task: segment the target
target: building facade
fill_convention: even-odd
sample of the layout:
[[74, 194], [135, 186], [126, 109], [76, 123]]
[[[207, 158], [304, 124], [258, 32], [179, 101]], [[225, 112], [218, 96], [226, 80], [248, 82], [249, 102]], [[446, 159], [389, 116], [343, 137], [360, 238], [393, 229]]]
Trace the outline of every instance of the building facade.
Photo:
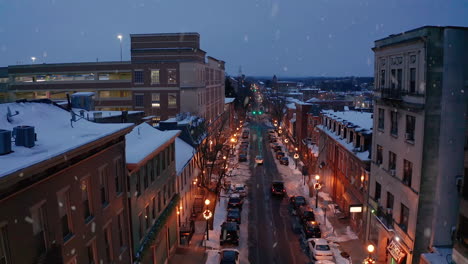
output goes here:
[[318, 155], [319, 169], [319, 174], [321, 179], [331, 196], [333, 200], [339, 207], [343, 214], [342, 217], [349, 217], [349, 223], [352, 229], [361, 240], [365, 240], [367, 221], [366, 217], [367, 208], [366, 204], [369, 181], [370, 163], [370, 159], [369, 155], [370, 151], [372, 134], [372, 118], [370, 113], [351, 111], [336, 112], [329, 110], [322, 110], [322, 124], [317, 126], [319, 133]]
[[465, 94], [467, 74], [466, 69], [468, 37], [468, 28], [440, 27], [431, 27], [427, 26], [375, 41], [375, 82], [374, 127], [372, 151], [371, 177], [369, 193], [369, 232], [368, 241], [376, 246], [376, 254], [378, 262], [397, 263], [418, 263], [421, 254], [437, 246], [447, 247], [452, 245], [452, 237], [456, 226], [459, 200], [457, 188], [457, 178], [464, 173], [464, 157], [465, 123], [460, 121], [466, 118], [467, 98]]
[[135, 127], [126, 137], [126, 157], [127, 163], [129, 192], [128, 203], [130, 210], [130, 224], [132, 231], [132, 244], [133, 260], [142, 263], [165, 263], [173, 252], [178, 244], [177, 210], [180, 198], [176, 191], [175, 140], [180, 131], [160, 131], [145, 123]]
[[210, 120], [222, 112], [224, 101], [224, 62], [210, 57], [205, 61], [206, 52], [200, 49], [200, 35], [196, 33], [171, 33], [166, 34], [131, 34], [131, 61], [119, 62], [102, 62], [22, 65], [10, 66], [0, 71], [0, 83], [8, 83], [0, 86], [0, 96], [3, 100], [12, 101], [19, 99], [66, 99], [66, 95], [78, 91], [95, 92], [95, 102], [96, 110], [132, 110], [143, 111], [148, 115], [154, 116], [155, 121], [164, 120], [175, 115], [180, 112], [191, 112]]
[[[130, 237], [125, 176], [125, 135], [132, 127], [128, 124], [95, 124], [82, 119], [70, 127], [70, 113], [52, 104], [27, 102], [21, 103], [0, 104], [1, 116], [6, 116], [9, 109], [19, 114], [0, 121], [1, 132], [14, 130], [16, 126], [33, 126], [37, 137], [37, 143], [18, 146], [13, 143], [12, 152], [4, 154], [0, 160], [0, 212], [0, 259], [4, 263], [64, 263], [68, 264], [85, 263], [130, 263], [131, 259]], [[20, 137], [17, 131], [17, 144]], [[60, 138], [55, 131], [60, 131]]]

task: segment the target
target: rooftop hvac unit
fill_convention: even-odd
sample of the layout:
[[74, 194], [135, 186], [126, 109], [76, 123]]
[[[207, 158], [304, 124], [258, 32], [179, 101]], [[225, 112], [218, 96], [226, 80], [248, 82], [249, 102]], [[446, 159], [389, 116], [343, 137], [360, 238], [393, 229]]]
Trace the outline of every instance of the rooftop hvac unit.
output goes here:
[[34, 146], [35, 144], [35, 136], [34, 127], [32, 126], [18, 126], [13, 128], [13, 134], [15, 138], [15, 145], [18, 146], [22, 146], [30, 148]]
[[11, 131], [7, 130], [0, 129], [0, 155], [2, 155], [7, 154], [11, 152]]

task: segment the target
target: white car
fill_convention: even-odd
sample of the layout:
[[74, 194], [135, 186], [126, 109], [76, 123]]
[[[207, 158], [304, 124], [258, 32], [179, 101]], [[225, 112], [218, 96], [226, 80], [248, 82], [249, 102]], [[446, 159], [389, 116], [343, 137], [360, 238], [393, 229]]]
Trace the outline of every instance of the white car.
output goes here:
[[317, 238], [307, 239], [309, 250], [313, 258], [317, 260], [333, 260], [333, 254], [330, 247], [328, 243], [325, 239]]
[[257, 157], [256, 155], [255, 161], [256, 163], [262, 165], [264, 160], [263, 161], [263, 157], [259, 155]]
[[236, 249], [223, 249], [219, 251], [220, 256], [219, 261], [220, 264], [238, 264], [240, 263], [239, 258], [239, 251]]

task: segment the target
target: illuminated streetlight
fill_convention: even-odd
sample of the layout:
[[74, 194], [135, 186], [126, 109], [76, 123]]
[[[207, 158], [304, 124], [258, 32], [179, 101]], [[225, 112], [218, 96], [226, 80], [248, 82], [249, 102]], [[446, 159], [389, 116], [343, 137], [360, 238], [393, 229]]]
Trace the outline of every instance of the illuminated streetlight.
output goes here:
[[372, 257], [372, 253], [373, 253], [375, 249], [373, 245], [371, 244], [370, 243], [367, 247], [367, 252], [368, 250], [369, 255], [365, 260], [364, 258], [363, 264], [375, 264], [375, 260]]
[[316, 192], [316, 210], [318, 207], [318, 193], [321, 188], [321, 184], [318, 182], [320, 178], [321, 177], [317, 174], [315, 177], [316, 181], [318, 181], [314, 184], [314, 188]]
[[122, 41], [123, 37], [120, 33], [117, 37], [120, 41], [120, 61], [122, 61]]
[[370, 244], [367, 246], [367, 250], [370, 254], [373, 253], [375, 248], [374, 247], [372, 244]]
[[210, 200], [208, 199], [206, 199], [204, 203], [206, 203], [204, 204], [208, 206], [210, 204]]

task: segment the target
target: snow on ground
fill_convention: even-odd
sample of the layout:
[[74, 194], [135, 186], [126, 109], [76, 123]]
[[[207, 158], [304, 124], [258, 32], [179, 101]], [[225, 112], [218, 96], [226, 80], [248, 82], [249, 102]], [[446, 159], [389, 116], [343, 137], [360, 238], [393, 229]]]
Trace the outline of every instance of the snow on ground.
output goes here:
[[[217, 203], [214, 215], [213, 230], [210, 230], [209, 237], [210, 238], [207, 244], [207, 248], [213, 249], [208, 251], [206, 264], [210, 264], [219, 263], [219, 255], [218, 253], [220, 249], [235, 248], [240, 252], [240, 263], [244, 264], [248, 264], [248, 224], [249, 202], [247, 196], [244, 200], [243, 208], [241, 214], [240, 237], [239, 246], [229, 245], [220, 247], [219, 241], [221, 229], [221, 224], [225, 221], [227, 214], [227, 208], [230, 192], [226, 193], [223, 189], [219, 202]], [[251, 177], [251, 173], [248, 162], [237, 162], [239, 146], [236, 146], [236, 155], [229, 158], [229, 167], [233, 168], [230, 174], [231, 176], [225, 179], [231, 181], [231, 187], [235, 184], [246, 184], [247, 180]], [[247, 141], [248, 139], [240, 140], [238, 141]], [[247, 188], [246, 192], [250, 192]], [[248, 161], [249, 159], [249, 153], [248, 155]]]
[[[320, 206], [323, 204], [319, 204], [319, 208], [315, 209], [315, 196], [311, 197], [309, 195], [309, 183], [311, 187], [315, 183], [315, 179], [310, 179], [306, 178], [306, 182], [304, 185], [304, 180], [301, 172], [297, 169], [293, 158], [288, 156], [287, 152], [284, 154], [289, 157], [289, 165], [287, 166], [280, 164], [276, 157], [276, 153], [270, 148], [271, 151], [275, 160], [276, 165], [285, 185], [286, 190], [289, 196], [296, 195], [300, 195], [305, 197], [309, 205], [314, 208], [316, 219], [319, 221], [323, 236], [329, 243], [335, 257], [335, 262], [339, 264], [349, 264], [349, 261], [341, 256], [341, 252], [337, 243], [356, 239], [358, 238], [348, 225], [345, 235], [337, 235], [335, 229], [327, 218], [326, 225], [325, 222], [325, 213]], [[327, 214], [334, 213], [334, 207], [332, 203], [332, 200], [329, 194], [322, 191], [318, 193], [322, 199], [330, 202]], [[284, 151], [285, 148], [282, 142], [278, 142]]]

